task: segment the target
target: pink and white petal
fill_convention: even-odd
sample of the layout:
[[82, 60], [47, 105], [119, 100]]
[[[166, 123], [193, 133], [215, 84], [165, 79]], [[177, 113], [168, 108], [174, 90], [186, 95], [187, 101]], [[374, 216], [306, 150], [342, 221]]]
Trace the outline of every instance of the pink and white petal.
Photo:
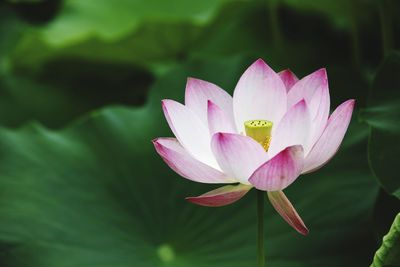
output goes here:
[[317, 89], [321, 87], [327, 87], [328, 83], [326, 69], [323, 68], [314, 72], [298, 81], [291, 89], [288, 93], [287, 98], [287, 104], [288, 109], [303, 99], [309, 104]]
[[330, 101], [329, 90], [327, 86], [322, 86], [317, 89], [315, 93], [310, 102], [309, 107], [311, 117], [312, 125], [311, 144], [315, 143], [321, 135], [326, 126], [328, 120], [330, 108]]
[[238, 134], [222, 133], [217, 133], [212, 137], [211, 146], [213, 152], [221, 169], [225, 172], [227, 176], [237, 179], [240, 183], [249, 184], [248, 179], [253, 172], [257, 168], [268, 159], [268, 156], [261, 145], [251, 138], [249, 137]]
[[218, 165], [212, 153], [210, 145], [211, 138], [209, 134], [208, 127], [202, 123], [202, 121], [187, 107], [173, 100], [163, 100], [162, 105], [164, 113], [169, 125], [175, 136], [183, 147], [195, 158], [204, 163], [218, 169]]
[[278, 154], [274, 157], [263, 164], [257, 169], [254, 172], [250, 177], [249, 182], [256, 188], [260, 190], [267, 191], [276, 191], [285, 189], [288, 186], [295, 181], [300, 174], [303, 168], [304, 161], [304, 157], [303, 148], [300, 146], [292, 146], [285, 149]]
[[295, 230], [301, 234], [306, 235], [310, 232], [309, 231], [295, 209], [291, 203], [282, 191], [277, 191], [273, 192], [268, 192], [267, 194], [269, 199], [271, 203], [275, 209], [289, 225], [291, 225]]
[[252, 187], [252, 186], [240, 184], [238, 185], [228, 185], [211, 191], [201, 195], [197, 197], [189, 197], [185, 198], [190, 202], [201, 206], [214, 207], [219, 207], [228, 205], [233, 203], [237, 201], [243, 197]]
[[278, 74], [273, 71], [263, 60], [259, 59], [248, 68], [241, 77], [235, 89], [233, 99], [233, 107], [236, 126], [240, 133], [244, 133], [244, 122], [248, 120], [267, 120], [276, 123], [282, 118], [286, 111], [286, 105], [287, 99], [285, 86]]
[[183, 177], [190, 180], [202, 183], [233, 183], [232, 179], [227, 178], [224, 173], [213, 168], [197, 160], [188, 153], [179, 143], [177, 139], [173, 138], [158, 138], [153, 141], [155, 148], [158, 153], [170, 168]]
[[335, 110], [330, 117], [328, 121], [325, 129], [321, 136], [312, 148], [310, 152], [305, 159], [305, 164], [304, 168], [303, 173], [311, 172], [319, 168], [329, 161], [334, 155], [337, 151], [343, 139], [349, 125], [354, 107], [355, 103], [355, 100], [347, 100], [339, 106]]
[[211, 101], [209, 99], [208, 104], [208, 123], [209, 131], [211, 136], [215, 133], [219, 132], [232, 133], [236, 133], [235, 124], [234, 126], [234, 121], [227, 117], [224, 111]]
[[232, 97], [225, 91], [216, 85], [209, 82], [198, 79], [192, 78], [188, 78], [186, 86], [185, 95], [185, 105], [195, 113], [201, 120], [207, 126], [207, 101], [210, 100], [221, 108], [225, 113], [227, 117], [233, 120], [233, 116]]
[[273, 157], [281, 151], [287, 147], [295, 145], [302, 145], [304, 150], [307, 151], [309, 145], [311, 125], [311, 121], [307, 106], [304, 100], [301, 100], [287, 112], [280, 122], [278, 126], [274, 129], [272, 133], [271, 142], [268, 152], [269, 156]]
[[288, 93], [293, 86], [299, 79], [297, 77], [291, 70], [287, 69], [278, 73], [284, 84], [286, 88], [286, 90]]

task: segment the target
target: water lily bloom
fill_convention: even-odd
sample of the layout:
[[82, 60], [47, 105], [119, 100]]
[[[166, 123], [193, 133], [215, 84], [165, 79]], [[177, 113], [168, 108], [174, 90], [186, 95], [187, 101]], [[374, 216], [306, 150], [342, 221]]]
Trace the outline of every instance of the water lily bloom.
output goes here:
[[326, 69], [320, 69], [299, 80], [291, 71], [287, 70], [277, 73], [268, 66], [263, 60], [259, 59], [246, 70], [238, 82], [234, 91], [233, 97], [216, 85], [202, 80], [191, 78], [187, 80], [184, 105], [172, 100], [162, 100], [162, 107], [167, 121], [176, 138], [156, 138], [153, 142], [158, 153], [173, 170], [183, 177], [193, 181], [203, 183], [230, 184], [196, 197], [187, 197], [188, 201], [199, 205], [216, 207], [230, 204], [240, 199], [253, 187], [267, 192], [269, 200], [280, 215], [300, 233], [307, 234], [308, 230], [293, 206], [282, 191], [291, 184], [302, 174], [313, 172], [321, 167], [331, 159], [339, 148], [349, 124], [354, 106], [354, 100], [347, 100], [336, 108], [330, 116], [330, 99]]

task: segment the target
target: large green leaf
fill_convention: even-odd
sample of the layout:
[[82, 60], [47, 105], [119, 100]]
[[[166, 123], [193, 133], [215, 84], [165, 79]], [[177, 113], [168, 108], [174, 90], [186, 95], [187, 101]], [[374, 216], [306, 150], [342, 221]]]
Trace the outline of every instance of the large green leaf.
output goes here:
[[[300, 12], [281, 19], [283, 43], [276, 48], [271, 19], [272, 13], [264, 1], [234, 1], [223, 5], [213, 20], [207, 19], [207, 24], [199, 24], [190, 19], [170, 20], [168, 16], [161, 20], [153, 19], [142, 21], [135, 29], [114, 40], [94, 37], [94, 33], [88, 34], [86, 38], [68, 42], [60, 47], [44, 40], [43, 32], [53, 24], [30, 27], [20, 27], [3, 57], [7, 67], [3, 69], [0, 85], [0, 120], [3, 125], [16, 126], [28, 120], [34, 119], [52, 127], [58, 127], [85, 112], [110, 104], [140, 105], [144, 103], [148, 88], [152, 81], [152, 74], [159, 75], [178, 63], [192, 57], [216, 58], [246, 53], [256, 54], [275, 64], [279, 70], [290, 66], [300, 77], [323, 66], [327, 67], [331, 81], [332, 100], [335, 105], [348, 98], [357, 98], [357, 105], [362, 106], [364, 102], [365, 90], [364, 82], [358, 76], [359, 71], [351, 66], [351, 52], [345, 30], [338, 30], [321, 18], [306, 15]], [[81, 18], [82, 14], [75, 9], [67, 21]], [[94, 24], [99, 18], [88, 15], [87, 20]], [[57, 17], [53, 21], [64, 20], [64, 9]], [[53, 32], [56, 39], [65, 32]], [[347, 90], [349, 83], [353, 83], [352, 90]], [[114, 12], [114, 5], [110, 7], [110, 13]], [[8, 31], [13, 27], [3, 27]]]
[[372, 0], [328, 0], [324, 1], [302, 0], [270, 0], [273, 2], [281, 2], [286, 4], [299, 10], [318, 13], [323, 15], [334, 22], [337, 26], [350, 28], [355, 25], [353, 24], [367, 21], [374, 13], [374, 8], [376, 8], [376, 3]]
[[62, 62], [67, 59], [76, 62], [82, 60], [97, 63], [127, 64], [145, 67], [155, 73], [161, 72], [166, 67], [175, 63], [183, 58], [196, 40], [198, 40], [201, 27], [190, 22], [166, 22], [150, 21], [140, 26], [136, 31], [124, 35], [124, 37], [114, 41], [107, 41], [89, 36], [85, 39], [60, 47], [51, 45], [45, 42], [39, 32], [30, 30], [25, 31], [16, 45], [10, 53], [9, 58], [14, 72], [33, 74], [41, 73], [44, 76], [50, 67], [56, 64], [62, 65]]
[[86, 59], [140, 64], [148, 66], [155, 63], [166, 64], [166, 60], [173, 61], [183, 57], [199, 35], [199, 29], [214, 18], [221, 7], [231, 2], [242, 7], [257, 1], [247, 0], [238, 1], [226, 0], [211, 0], [192, 2], [181, 0], [164, 1], [160, 0], [141, 1], [137, 0], [123, 0], [113, 1], [101, 0], [97, 1], [91, 0], [86, 1], [66, 0], [57, 16], [45, 26], [31, 28], [24, 33], [14, 52], [13, 61], [15, 65], [32, 68], [39, 67], [55, 57], [82, 57]]
[[[18, 16], [13, 16], [12, 2], [7, 5], [0, 5], [0, 33], [4, 39], [0, 44], [0, 124], [14, 127], [30, 120], [37, 120], [51, 127], [59, 127], [86, 112], [106, 105], [115, 104], [140, 105], [144, 103], [148, 88], [153, 80], [153, 74], [161, 73], [177, 62], [184, 59], [188, 50], [199, 37], [199, 30], [213, 18], [222, 5], [231, 1], [229, 0], [203, 2], [194, 4], [186, 1], [164, 2], [166, 1], [121, 1], [117, 2], [103, 1], [66, 1], [61, 11], [49, 23], [30, 26], [21, 22]], [[238, 10], [249, 1], [236, 2]], [[40, 4], [33, 2], [24, 6], [35, 6]], [[65, 26], [69, 31], [57, 29]]]
[[369, 101], [369, 107], [363, 113], [362, 118], [367, 121], [371, 128], [369, 143], [369, 154], [370, 164], [373, 170], [383, 187], [390, 193], [400, 198], [400, 181], [397, 168], [398, 164], [398, 158], [400, 154], [400, 146], [397, 144], [400, 137], [400, 53], [390, 55], [379, 69], [374, 80]]
[[45, 42], [54, 45], [63, 45], [90, 37], [96, 37], [106, 40], [115, 40], [136, 30], [142, 22], [151, 20], [160, 21], [192, 21], [199, 24], [207, 22], [215, 13], [221, 5], [233, 0], [213, 0], [197, 1], [173, 0], [169, 1], [157, 0], [139, 1], [141, 0], [120, 0], [116, 1], [100, 0], [89, 0], [85, 1], [73, 0], [65, 0], [64, 5], [59, 16], [41, 31]]
[[[34, 123], [18, 130], [0, 129], [0, 233], [2, 266], [115, 267], [141, 266], [202, 267], [223, 266], [238, 267], [255, 265], [256, 213], [254, 191], [236, 204], [221, 208], [198, 207], [184, 201], [184, 197], [202, 193], [214, 187], [187, 181], [179, 177], [165, 165], [155, 152], [150, 141], [154, 137], [171, 135], [161, 112], [160, 98], [182, 99], [186, 76], [193, 76], [210, 80], [231, 91], [240, 74], [253, 59], [232, 58], [228, 60], [206, 61], [194, 60], [158, 80], [152, 90], [147, 107], [133, 109], [119, 107], [102, 109], [60, 131], [52, 131]], [[266, 254], [268, 267], [366, 266], [373, 251], [374, 243], [370, 227], [370, 214], [377, 192], [377, 186], [370, 174], [364, 158], [358, 155], [365, 153], [366, 128], [354, 120], [345, 142], [337, 156], [326, 167], [314, 174], [301, 177], [286, 191], [311, 231], [307, 237], [300, 236], [276, 214], [269, 205], [265, 212], [266, 224]]]
[[400, 212], [395, 218], [391, 227], [388, 233], [383, 237], [383, 241], [381, 246], [376, 253], [373, 262], [370, 267], [400, 266], [400, 249], [399, 251], [400, 243]]
[[[39, 72], [50, 63], [68, 58], [78, 58], [98, 62], [107, 62], [133, 64], [146, 67], [157, 73], [161, 71], [166, 67], [181, 60], [191, 53], [201, 50], [213, 43], [228, 39], [221, 33], [225, 30], [217, 25], [219, 36], [213, 35], [215, 26], [212, 19], [216, 17], [218, 21], [223, 20], [225, 28], [231, 29], [233, 24], [241, 42], [227, 48], [228, 40], [218, 46], [231, 53], [246, 49], [250, 51], [258, 50], [263, 44], [260, 31], [264, 29], [259, 21], [264, 19], [264, 12], [258, 12], [255, 20], [251, 17], [256, 11], [263, 11], [265, 4], [257, 1], [233, 1], [229, 0], [209, 1], [193, 4], [186, 1], [174, 0], [169, 2], [154, 0], [149, 2], [161, 2], [157, 9], [152, 8], [156, 4], [139, 1], [123, 1], [117, 5], [109, 1], [87, 1], [83, 3], [79, 1], [68, 1], [60, 14], [49, 25], [32, 28], [27, 28], [10, 54], [10, 60], [14, 69], [18, 71]], [[70, 28], [70, 32], [53, 30], [58, 24]], [[126, 19], [120, 18], [120, 11], [121, 7], [130, 13]], [[131, 6], [143, 5], [143, 8], [131, 12]], [[106, 20], [107, 16], [116, 16], [115, 20]], [[98, 14], [99, 7], [108, 15]], [[175, 5], [179, 6], [172, 12], [167, 11]], [[114, 27], [112, 23], [118, 23], [120, 27]], [[82, 24], [82, 27], [74, 27], [75, 24]], [[127, 27], [124, 31], [120, 33], [122, 27]], [[106, 38], [114, 35], [119, 38]], [[107, 23], [107, 27], [100, 26]]]
[[[93, 109], [109, 104], [117, 104], [140, 105], [144, 103], [147, 95], [147, 89], [153, 80], [152, 74], [142, 68], [131, 64], [119, 63], [115, 61], [90, 61], [82, 57], [53, 58], [39, 71], [39, 62], [32, 62], [32, 68], [29, 72], [15, 67], [16, 63], [12, 57], [12, 53], [16, 48], [16, 44], [20, 43], [20, 36], [27, 31], [26, 26], [7, 8], [0, 5], [0, 34], [3, 38], [0, 45], [0, 124], [14, 127], [31, 120], [37, 120], [50, 127], [58, 127], [78, 116]], [[29, 61], [23, 54], [19, 54], [16, 58]], [[36, 51], [31, 51], [34, 55]]]
[[[216, 37], [215, 33], [211, 36], [207, 34], [213, 26], [197, 25], [190, 16], [175, 20], [165, 18], [161, 20], [151, 19], [144, 21], [133, 31], [115, 40], [105, 40], [89, 34], [86, 39], [66, 44], [60, 47], [44, 41], [43, 32], [49, 25], [29, 27], [13, 16], [11, 10], [0, 6], [1, 17], [0, 32], [7, 41], [0, 44], [0, 120], [1, 124], [14, 127], [30, 120], [37, 120], [49, 127], [60, 127], [74, 118], [93, 109], [112, 104], [140, 105], [144, 103], [149, 85], [153, 80], [152, 74], [162, 73], [171, 66], [188, 57], [189, 50], [198, 51]], [[231, 24], [235, 25], [234, 34], [240, 32], [242, 43], [235, 45], [230, 54], [238, 53], [244, 50], [253, 52], [262, 50], [264, 45], [259, 36], [264, 36], [263, 28], [259, 22], [265, 13], [258, 11], [264, 4], [242, 1], [231, 4], [226, 12], [235, 11], [229, 18]], [[226, 38], [221, 38], [226, 41], [218, 46], [225, 46], [232, 41]], [[99, 18], [87, 17], [94, 25]], [[55, 20], [62, 20], [63, 11], [60, 18], [56, 16]], [[113, 12], [115, 4], [108, 8]], [[55, 32], [55, 39], [61, 33]], [[247, 28], [255, 28], [248, 32]]]
[[[300, 12], [283, 18], [279, 21], [283, 39], [277, 48], [274, 32], [273, 9], [262, 1], [226, 1], [216, 2], [208, 8], [218, 10], [213, 16], [207, 17], [207, 24], [197, 22], [190, 16], [190, 12], [180, 19], [170, 19], [169, 14], [159, 13], [165, 19], [159, 19], [155, 16], [143, 21], [137, 13], [131, 15], [131, 20], [138, 20], [137, 26], [126, 32], [118, 38], [98, 38], [99, 32], [108, 31], [119, 31], [118, 28], [99, 27], [93, 31], [85, 31], [86, 28], [96, 24], [112, 23], [99, 17], [88, 15], [89, 7], [84, 4], [71, 8], [68, 20], [64, 19], [66, 11], [57, 16], [55, 20], [48, 25], [25, 31], [20, 40], [15, 46], [10, 55], [10, 60], [15, 71], [33, 73], [42, 72], [44, 76], [47, 69], [57, 63], [61, 64], [65, 58], [80, 59], [98, 62], [107, 62], [133, 64], [146, 67], [156, 73], [162, 72], [166, 67], [194, 54], [201, 54], [207, 58], [224, 55], [233, 55], [246, 52], [256, 52], [267, 55], [269, 60], [294, 65], [300, 68], [311, 66], [316, 68], [322, 66], [321, 61], [325, 65], [339, 62], [347, 66], [351, 58], [349, 40], [345, 38], [349, 29], [339, 31], [329, 23], [319, 17], [308, 16]], [[68, 25], [80, 22], [85, 13], [85, 23], [83, 27], [71, 27], [72, 35], [78, 35], [82, 30], [86, 33], [84, 38], [73, 38], [70, 42], [63, 38], [66, 33], [62, 31], [49, 31], [45, 30], [61, 23]], [[119, 8], [109, 2], [100, 2], [100, 5], [110, 5], [110, 13], [118, 12]], [[56, 40], [60, 45], [55, 44], [47, 38]], [[295, 4], [292, 11], [296, 13], [297, 9]], [[319, 57], [309, 57], [315, 53]]]

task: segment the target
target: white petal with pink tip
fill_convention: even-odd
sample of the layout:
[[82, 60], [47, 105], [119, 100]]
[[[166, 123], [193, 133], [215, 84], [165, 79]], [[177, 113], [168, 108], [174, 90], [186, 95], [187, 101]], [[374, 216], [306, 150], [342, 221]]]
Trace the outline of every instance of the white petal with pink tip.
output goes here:
[[310, 152], [307, 156], [305, 160], [305, 165], [303, 173], [310, 172], [317, 169], [323, 165], [332, 158], [338, 149], [343, 139], [346, 132], [351, 119], [352, 114], [355, 102], [354, 100], [348, 100], [340, 105], [332, 114], [329, 119], [327, 125], [318, 141], [314, 145]]
[[263, 164], [252, 174], [249, 180], [250, 183], [260, 190], [267, 191], [276, 191], [285, 189], [288, 186], [299, 176], [303, 168], [303, 158], [304, 160], [303, 148], [300, 146], [292, 146], [285, 149], [279, 153], [274, 157]]
[[284, 84], [286, 88], [286, 91], [289, 92], [295, 83], [299, 80], [295, 74], [291, 71], [288, 69], [286, 70], [284, 70], [278, 73]]
[[250, 176], [254, 171], [257, 168], [268, 159], [267, 153], [266, 153], [261, 145], [249, 137], [237, 134], [221, 133], [216, 133], [212, 138], [212, 150], [222, 170], [230, 177], [237, 179], [239, 183], [249, 184], [248, 180]]
[[215, 84], [198, 79], [192, 78], [188, 78], [186, 86], [185, 97], [185, 105], [190, 109], [200, 118], [203, 123], [207, 126], [207, 101], [210, 100], [222, 109], [230, 120], [233, 120], [232, 97], [225, 91], [216, 85]]
[[311, 121], [308, 109], [304, 99], [292, 107], [285, 115], [282, 119], [277, 127], [272, 133], [271, 145], [268, 151], [269, 156], [272, 157], [284, 149], [289, 146], [298, 145], [304, 146], [303, 147], [306, 152], [310, 146], [309, 139], [310, 141]]
[[235, 133], [237, 132], [234, 124], [234, 121], [229, 118], [222, 109], [215, 104], [211, 101], [209, 99], [208, 104], [208, 123], [209, 131], [211, 136], [215, 133], [219, 132], [230, 133]]
[[240, 133], [244, 133], [244, 122], [248, 120], [267, 120], [276, 123], [282, 118], [286, 111], [286, 102], [287, 102], [285, 86], [278, 74], [273, 71], [265, 62], [259, 59], [249, 67], [241, 77], [235, 89], [233, 99], [233, 106], [236, 126]]
[[288, 107], [289, 108], [297, 103], [303, 99], [309, 104], [317, 89], [321, 87], [327, 87], [328, 85], [327, 78], [327, 74], [325, 69], [320, 69], [305, 77], [298, 81], [291, 89], [288, 93], [287, 99]]
[[194, 113], [187, 107], [173, 100], [163, 100], [163, 110], [170, 127], [176, 137], [184, 148], [194, 157], [200, 161], [213, 167], [218, 169], [218, 165], [216, 162], [211, 150], [210, 143], [211, 140], [208, 129]]
[[202, 183], [228, 183], [233, 182], [232, 179], [227, 178], [225, 174], [197, 160], [190, 155], [179, 143], [177, 139], [173, 138], [159, 138], [153, 141], [156, 150], [168, 165], [172, 169], [183, 177], [184, 177], [190, 180]]

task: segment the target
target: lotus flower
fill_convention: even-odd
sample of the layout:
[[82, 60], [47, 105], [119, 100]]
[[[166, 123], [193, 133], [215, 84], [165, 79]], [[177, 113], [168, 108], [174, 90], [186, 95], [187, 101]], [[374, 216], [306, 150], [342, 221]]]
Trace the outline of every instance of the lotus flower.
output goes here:
[[187, 80], [185, 95], [185, 105], [167, 99], [162, 101], [162, 107], [167, 121], [176, 138], [158, 138], [153, 140], [156, 150], [170, 168], [183, 177], [193, 181], [203, 183], [230, 184], [196, 197], [187, 197], [188, 201], [199, 205], [216, 207], [230, 204], [240, 199], [253, 187], [267, 192], [269, 200], [280, 215], [300, 233], [307, 234], [308, 230], [292, 205], [282, 191], [291, 184], [302, 174], [313, 172], [323, 166], [333, 157], [342, 141], [349, 124], [354, 106], [354, 100], [348, 100], [343, 103], [329, 116], [330, 102], [327, 74], [325, 69], [318, 70], [300, 80], [288, 69], [276, 74], [263, 60], [259, 59], [244, 72], [237, 84], [232, 97], [225, 91], [216, 85], [202, 80], [191, 78]]

